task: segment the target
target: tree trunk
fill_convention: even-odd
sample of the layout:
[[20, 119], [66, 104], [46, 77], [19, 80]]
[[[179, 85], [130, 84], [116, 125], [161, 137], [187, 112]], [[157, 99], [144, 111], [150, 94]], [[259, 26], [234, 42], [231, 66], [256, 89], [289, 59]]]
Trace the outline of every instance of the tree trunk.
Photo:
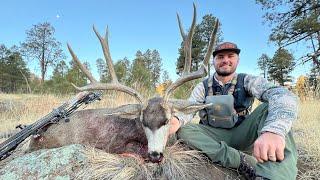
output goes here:
[[41, 68], [41, 85], [44, 81], [46, 71], [45, 66], [46, 66], [45, 61], [45, 29], [43, 32], [42, 47], [41, 51], [42, 51], [40, 62], [41, 66], [40, 64]]
[[41, 59], [41, 78], [40, 83], [42, 84], [44, 81], [45, 74], [44, 67], [44, 61], [45, 60]]
[[[320, 66], [320, 62], [319, 58], [320, 54], [319, 55], [320, 47], [320, 32], [318, 32], [320, 31], [316, 32], [317, 40], [317, 47], [315, 51], [315, 56], [313, 58], [313, 62], [318, 66]], [[319, 18], [320, 16], [320, 11], [319, 13], [318, 8], [315, 8], [314, 11], [317, 17]], [[313, 5], [313, 6], [317, 6], [319, 2], [317, 1], [319, 0], [314, 0], [312, 1]]]

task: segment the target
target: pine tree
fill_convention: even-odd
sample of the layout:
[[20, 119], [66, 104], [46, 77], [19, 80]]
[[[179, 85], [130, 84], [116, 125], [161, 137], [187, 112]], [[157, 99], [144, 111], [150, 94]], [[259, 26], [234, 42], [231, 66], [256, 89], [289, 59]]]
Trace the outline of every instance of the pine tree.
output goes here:
[[320, 67], [320, 2], [319, 0], [256, 0], [256, 2], [262, 6], [262, 9], [266, 11], [264, 17], [267, 22], [269, 22], [272, 28], [272, 32], [270, 35], [269, 39], [282, 47], [302, 42], [303, 48], [310, 46], [310, 52], [305, 52], [302, 58], [303, 62], [310, 61], [314, 63], [318, 67]]
[[100, 82], [108, 82], [108, 81], [110, 77], [108, 73], [107, 65], [105, 61], [106, 60], [101, 59], [103, 58], [98, 58], [96, 61], [96, 66], [98, 71]]
[[258, 65], [259, 69], [263, 71], [263, 73], [262, 73], [264, 78], [268, 79], [268, 74], [269, 66], [271, 59], [267, 54], [262, 54], [260, 58], [259, 57], [257, 64], [258, 62]]
[[272, 59], [269, 64], [269, 68], [268, 72], [270, 76], [272, 79], [277, 81], [280, 85], [284, 85], [284, 82], [288, 81], [292, 81], [292, 77], [289, 75], [290, 73], [294, 68], [294, 66], [295, 64], [293, 55], [287, 50], [282, 48], [279, 48], [275, 53], [274, 57]]
[[51, 66], [65, 58], [65, 56], [61, 48], [61, 43], [55, 39], [54, 35], [55, 31], [54, 27], [48, 22], [44, 22], [33, 26], [31, 29], [26, 31], [27, 37], [25, 41], [21, 44], [22, 48], [22, 53], [30, 59], [32, 60], [34, 59], [38, 61], [40, 67], [41, 73], [41, 82], [44, 82], [45, 77], [49, 66]]
[[22, 92], [30, 92], [31, 90], [28, 81], [30, 74], [29, 70], [26, 65], [26, 64], [23, 60], [21, 54], [17, 51], [15, 47], [10, 48], [12, 49], [8, 49], [3, 45], [1, 45], [0, 56], [0, 91], [6, 92], [10, 93], [19, 91]]
[[[79, 67], [74, 61], [70, 61], [70, 68], [67, 73], [66, 77], [68, 82], [71, 83], [72, 83], [78, 86], [82, 86], [86, 85], [88, 80], [85, 74], [83, 73]], [[83, 62], [84, 66], [90, 71], [89, 64], [87, 62]]]
[[127, 84], [127, 83], [129, 76], [130, 61], [125, 56], [125, 58], [120, 60], [115, 63], [114, 68], [115, 72], [119, 82], [123, 84]]

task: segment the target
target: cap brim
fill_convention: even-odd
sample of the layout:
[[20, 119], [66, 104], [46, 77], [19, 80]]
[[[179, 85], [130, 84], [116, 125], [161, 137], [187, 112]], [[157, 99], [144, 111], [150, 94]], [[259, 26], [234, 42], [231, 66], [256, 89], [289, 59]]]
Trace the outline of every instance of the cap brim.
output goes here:
[[215, 57], [218, 53], [227, 51], [231, 51], [237, 53], [235, 54], [240, 54], [241, 49], [240, 51], [240, 49], [236, 49], [232, 48], [233, 49], [223, 49], [215, 51], [214, 51], [212, 55]]

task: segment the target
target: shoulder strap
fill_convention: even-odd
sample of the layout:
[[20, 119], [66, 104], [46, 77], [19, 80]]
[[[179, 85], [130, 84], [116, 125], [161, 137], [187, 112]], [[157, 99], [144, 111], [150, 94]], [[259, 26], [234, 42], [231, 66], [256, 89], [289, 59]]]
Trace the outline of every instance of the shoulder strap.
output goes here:
[[213, 78], [215, 77], [211, 76], [213, 77], [209, 77], [208, 80], [208, 85], [207, 83], [208, 89], [208, 95], [211, 96], [215, 95], [215, 92], [213, 90]]
[[235, 89], [235, 87], [237, 83], [237, 79], [238, 75], [236, 75], [236, 77], [235, 75], [231, 81], [231, 86], [228, 91], [229, 96], [230, 95], [233, 95], [233, 93]]
[[243, 81], [245, 76], [248, 74], [244, 73], [239, 73], [238, 76], [238, 80], [239, 80]]
[[233, 94], [234, 91], [237, 84], [240, 84], [242, 87], [244, 83], [244, 77], [248, 74], [242, 73], [240, 73], [232, 79], [231, 86], [228, 92], [228, 94]]
[[[238, 82], [240, 82], [242, 85], [244, 82], [244, 77], [247, 75], [244, 73], [240, 73], [233, 77], [233, 78], [231, 82], [231, 86], [228, 92], [229, 95], [233, 95], [233, 94], [235, 90], [235, 88]], [[212, 89], [213, 83], [213, 78], [215, 77], [208, 77], [210, 78], [206, 78], [203, 82], [203, 83], [205, 90], [205, 97], [209, 95], [211, 96], [216, 94], [213, 91], [213, 87]]]
[[203, 81], [203, 85], [205, 90], [205, 97], [209, 96], [208, 95], [208, 78], [207, 78]]
[[[246, 73], [242, 73], [238, 74], [238, 82], [237, 86], [240, 88], [243, 88], [244, 86], [244, 80], [247, 75]], [[249, 107], [241, 112], [238, 113], [241, 114], [246, 115], [250, 113], [252, 108], [252, 103]]]
[[213, 77], [210, 77], [206, 78], [203, 82], [203, 83], [205, 91], [205, 97], [214, 95], [213, 88], [212, 89], [213, 83]]
[[244, 84], [244, 79], [247, 74], [243, 73], [239, 73], [238, 75], [238, 79], [237, 77], [239, 84], [243, 86]]

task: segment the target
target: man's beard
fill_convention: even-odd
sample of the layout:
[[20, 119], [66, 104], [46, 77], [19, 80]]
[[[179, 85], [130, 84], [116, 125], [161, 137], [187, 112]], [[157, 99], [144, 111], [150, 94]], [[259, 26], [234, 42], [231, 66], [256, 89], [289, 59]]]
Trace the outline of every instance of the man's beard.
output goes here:
[[224, 77], [228, 76], [234, 73], [235, 71], [235, 70], [228, 72], [223, 72], [216, 70], [217, 75]]

